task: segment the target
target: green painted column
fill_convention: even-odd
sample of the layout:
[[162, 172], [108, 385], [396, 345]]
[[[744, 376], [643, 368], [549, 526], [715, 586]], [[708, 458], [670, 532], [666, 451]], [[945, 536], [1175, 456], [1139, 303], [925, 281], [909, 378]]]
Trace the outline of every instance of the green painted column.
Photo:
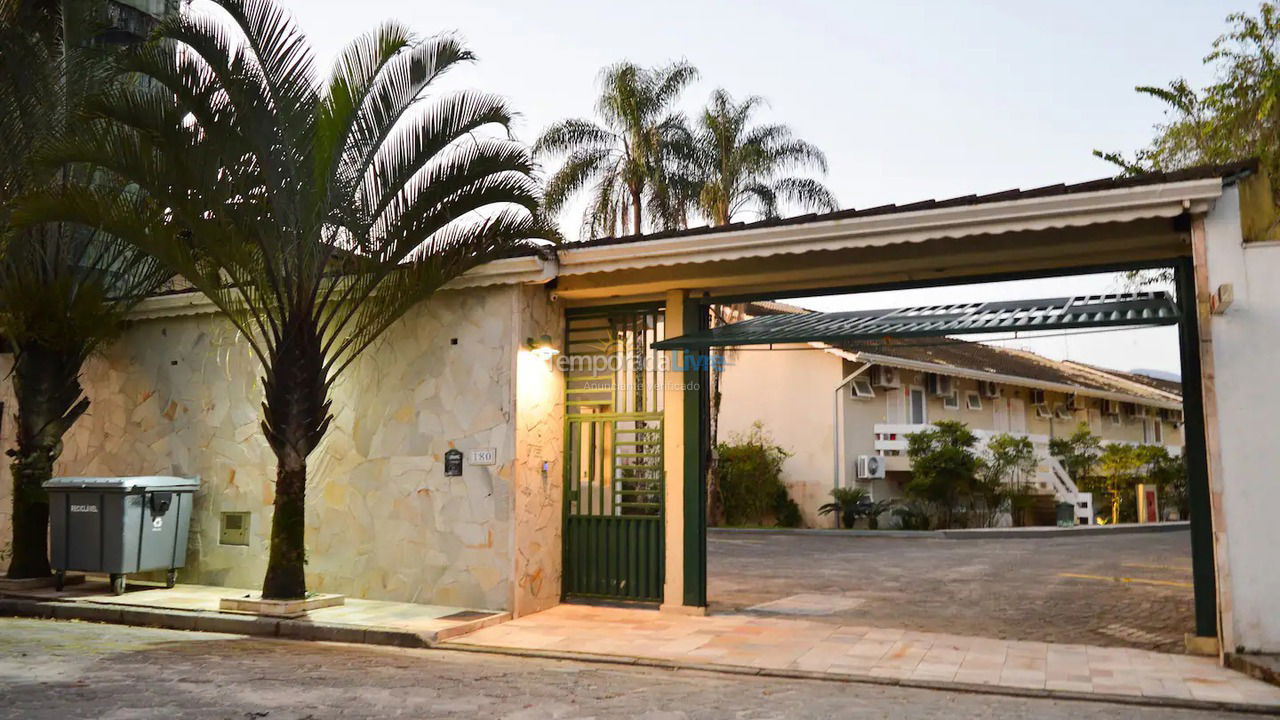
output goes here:
[[[682, 352], [686, 364], [686, 371], [680, 374], [684, 383], [684, 561], [683, 602], [684, 606], [703, 607], [707, 605], [706, 593], [707, 521], [705, 464], [709, 374], [706, 362], [707, 355], [689, 355]], [[706, 308], [697, 301], [690, 299], [683, 304], [683, 326], [685, 332], [705, 330], [710, 325]]]
[[1192, 563], [1196, 635], [1203, 637], [1218, 637], [1216, 578], [1204, 407], [1200, 350], [1199, 318], [1192, 258], [1179, 258], [1175, 265], [1175, 279], [1177, 298], [1181, 314], [1179, 329], [1184, 424], [1183, 429], [1190, 512]]

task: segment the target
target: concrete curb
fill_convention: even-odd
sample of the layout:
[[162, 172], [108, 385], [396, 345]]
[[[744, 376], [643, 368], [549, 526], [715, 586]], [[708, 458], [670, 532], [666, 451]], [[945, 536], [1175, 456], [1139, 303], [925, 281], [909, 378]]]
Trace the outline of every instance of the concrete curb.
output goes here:
[[454, 642], [436, 644], [435, 649], [547, 659], [725, 674], [758, 676], [768, 678], [813, 680], [857, 684], [871, 684], [952, 692], [1115, 704], [1280, 716], [1280, 707], [1247, 703], [1222, 702], [1190, 699], [1153, 697], [1015, 687], [944, 681], [903, 679], [877, 676], [780, 669], [759, 668], [711, 663], [687, 663], [665, 659], [609, 655], [568, 651], [557, 651], [472, 645]]
[[1280, 656], [1272, 654], [1259, 656], [1247, 654], [1229, 653], [1226, 657], [1227, 666], [1254, 678], [1273, 685], [1280, 686]]
[[251, 636], [276, 637], [303, 640], [379, 645], [410, 648], [431, 648], [448, 638], [471, 632], [510, 619], [505, 613], [478, 619], [436, 632], [418, 633], [395, 628], [316, 622], [303, 618], [285, 619], [251, 615], [206, 611], [191, 611], [78, 602], [50, 601], [8, 597], [0, 597], [0, 616], [11, 616], [84, 621], [179, 630], [212, 632]]
[[1189, 521], [1142, 524], [1129, 524], [1114, 526], [1077, 526], [1069, 528], [1046, 527], [961, 529], [925, 531], [842, 529], [784, 528], [708, 528], [709, 536], [758, 535], [791, 535], [829, 537], [865, 537], [952, 540], [1059, 538], [1089, 535], [1121, 535], [1185, 531], [1189, 529]]

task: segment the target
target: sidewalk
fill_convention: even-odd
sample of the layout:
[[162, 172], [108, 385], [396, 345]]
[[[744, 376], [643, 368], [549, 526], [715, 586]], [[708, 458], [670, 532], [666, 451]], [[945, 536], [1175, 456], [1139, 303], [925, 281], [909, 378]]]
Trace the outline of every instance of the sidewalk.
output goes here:
[[469, 649], [774, 676], [819, 678], [959, 690], [1225, 710], [1245, 710], [1280, 714], [1280, 689], [1222, 667], [1213, 659], [1132, 649], [1003, 640], [740, 615], [684, 616], [644, 610], [562, 604], [553, 609], [480, 630], [441, 645], [453, 649]]
[[496, 611], [346, 598], [344, 605], [317, 609], [298, 619], [278, 619], [218, 609], [219, 598], [248, 594], [249, 590], [201, 585], [177, 585], [173, 590], [130, 580], [129, 590], [122, 596], [113, 595], [104, 579], [90, 577], [84, 584], [68, 586], [63, 592], [51, 589], [0, 591], [0, 614], [72, 619], [188, 630], [288, 637], [299, 639], [391, 645], [406, 647], [429, 647], [448, 638], [510, 619], [510, 614]]

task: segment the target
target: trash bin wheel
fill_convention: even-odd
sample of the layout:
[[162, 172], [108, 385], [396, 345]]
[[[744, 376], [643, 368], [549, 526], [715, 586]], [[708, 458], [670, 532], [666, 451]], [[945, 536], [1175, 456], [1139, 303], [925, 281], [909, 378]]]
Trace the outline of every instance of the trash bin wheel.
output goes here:
[[118, 595], [124, 594], [126, 585], [125, 574], [113, 574], [110, 575], [110, 583], [113, 594]]
[[172, 568], [167, 571], [166, 576], [166, 588], [172, 588], [176, 585], [177, 571], [176, 569]]
[[65, 578], [66, 574], [64, 570], [56, 570], [54, 577], [54, 586], [56, 591], [62, 591], [65, 586]]

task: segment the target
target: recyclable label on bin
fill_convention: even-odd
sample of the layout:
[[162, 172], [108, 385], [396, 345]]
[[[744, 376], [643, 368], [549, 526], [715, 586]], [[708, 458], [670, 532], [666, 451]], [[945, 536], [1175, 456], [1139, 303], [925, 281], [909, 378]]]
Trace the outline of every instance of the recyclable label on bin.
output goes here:
[[97, 513], [99, 508], [95, 505], [73, 504], [70, 507], [70, 512], [75, 513]]
[[152, 520], [152, 527], [153, 531], [161, 531], [163, 528], [163, 517], [157, 517]]

